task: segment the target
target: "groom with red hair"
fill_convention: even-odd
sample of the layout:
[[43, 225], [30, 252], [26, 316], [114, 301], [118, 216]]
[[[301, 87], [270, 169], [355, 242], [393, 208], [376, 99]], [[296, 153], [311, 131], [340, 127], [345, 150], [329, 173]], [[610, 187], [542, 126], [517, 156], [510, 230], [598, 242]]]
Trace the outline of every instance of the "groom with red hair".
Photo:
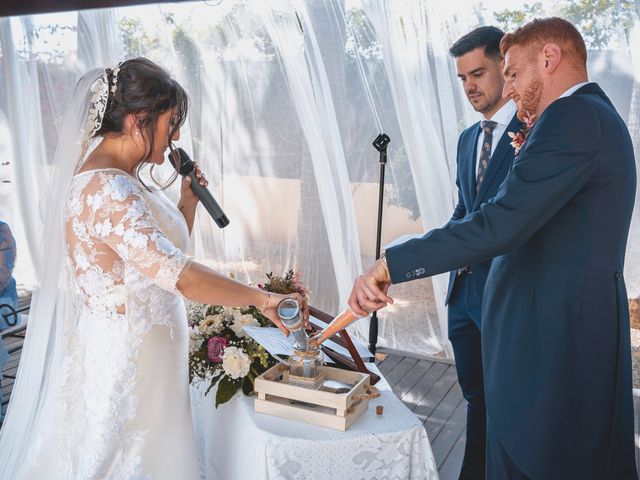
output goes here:
[[572, 24], [560, 18], [537, 19], [506, 35], [501, 42], [505, 82], [503, 95], [515, 101], [520, 119], [529, 125], [513, 139], [517, 156], [496, 196], [471, 215], [385, 251], [385, 255], [356, 280], [349, 303], [354, 312], [361, 315], [392, 302], [386, 291], [393, 284], [445, 272], [494, 257], [485, 288], [482, 310], [482, 347], [487, 419], [487, 479], [637, 480], [634, 445], [629, 312], [623, 275], [625, 250], [636, 190], [636, 169], [632, 144], [626, 125], [600, 87], [587, 79], [585, 42]]

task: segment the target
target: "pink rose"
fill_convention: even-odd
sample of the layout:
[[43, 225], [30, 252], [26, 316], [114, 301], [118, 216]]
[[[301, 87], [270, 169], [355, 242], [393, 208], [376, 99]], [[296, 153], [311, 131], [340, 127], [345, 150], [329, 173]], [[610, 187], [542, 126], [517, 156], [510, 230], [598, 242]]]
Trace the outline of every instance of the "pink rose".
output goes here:
[[217, 336], [209, 338], [207, 348], [208, 356], [209, 360], [213, 363], [218, 363], [222, 362], [222, 356], [226, 347], [227, 347], [228, 343], [227, 339], [223, 337]]

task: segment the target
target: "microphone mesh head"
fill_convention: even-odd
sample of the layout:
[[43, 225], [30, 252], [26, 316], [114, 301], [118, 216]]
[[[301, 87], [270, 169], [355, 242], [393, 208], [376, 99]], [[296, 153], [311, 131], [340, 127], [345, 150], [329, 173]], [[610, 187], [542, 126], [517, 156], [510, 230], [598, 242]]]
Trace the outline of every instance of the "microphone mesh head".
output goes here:
[[187, 153], [181, 148], [175, 148], [172, 153], [171, 150], [167, 156], [168, 160], [179, 173], [183, 176], [187, 175], [194, 169], [193, 163], [190, 159]]

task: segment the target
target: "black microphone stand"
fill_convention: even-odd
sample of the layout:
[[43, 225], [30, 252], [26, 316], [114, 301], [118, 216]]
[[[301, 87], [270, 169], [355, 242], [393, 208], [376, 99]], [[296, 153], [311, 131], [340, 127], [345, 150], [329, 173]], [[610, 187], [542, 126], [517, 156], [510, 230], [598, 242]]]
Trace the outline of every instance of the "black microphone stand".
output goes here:
[[[384, 133], [380, 133], [373, 142], [373, 145], [379, 153], [380, 173], [379, 187], [378, 208], [375, 257], [377, 261], [380, 257], [381, 242], [382, 220], [385, 169], [387, 161], [387, 147], [390, 141], [390, 137]], [[369, 332], [369, 350], [375, 355], [377, 346], [378, 332], [378, 322], [377, 311], [374, 311], [371, 317]]]

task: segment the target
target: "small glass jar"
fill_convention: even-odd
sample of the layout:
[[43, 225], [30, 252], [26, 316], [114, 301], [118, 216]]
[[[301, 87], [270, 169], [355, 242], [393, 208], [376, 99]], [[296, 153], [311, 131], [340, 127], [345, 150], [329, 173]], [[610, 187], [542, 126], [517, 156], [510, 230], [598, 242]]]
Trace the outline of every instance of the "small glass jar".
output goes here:
[[324, 382], [324, 376], [322, 355], [319, 349], [302, 350], [294, 349], [294, 353], [289, 360], [289, 384], [295, 385], [312, 389], [320, 389]]
[[308, 343], [308, 336], [304, 328], [304, 323], [301, 312], [300, 306], [296, 300], [291, 298], [286, 298], [280, 302], [277, 308], [277, 312], [282, 322], [290, 331], [294, 339], [293, 354], [289, 359], [289, 384], [312, 389], [317, 389], [321, 388], [324, 382], [324, 376], [322, 356], [319, 347], [310, 347]]

